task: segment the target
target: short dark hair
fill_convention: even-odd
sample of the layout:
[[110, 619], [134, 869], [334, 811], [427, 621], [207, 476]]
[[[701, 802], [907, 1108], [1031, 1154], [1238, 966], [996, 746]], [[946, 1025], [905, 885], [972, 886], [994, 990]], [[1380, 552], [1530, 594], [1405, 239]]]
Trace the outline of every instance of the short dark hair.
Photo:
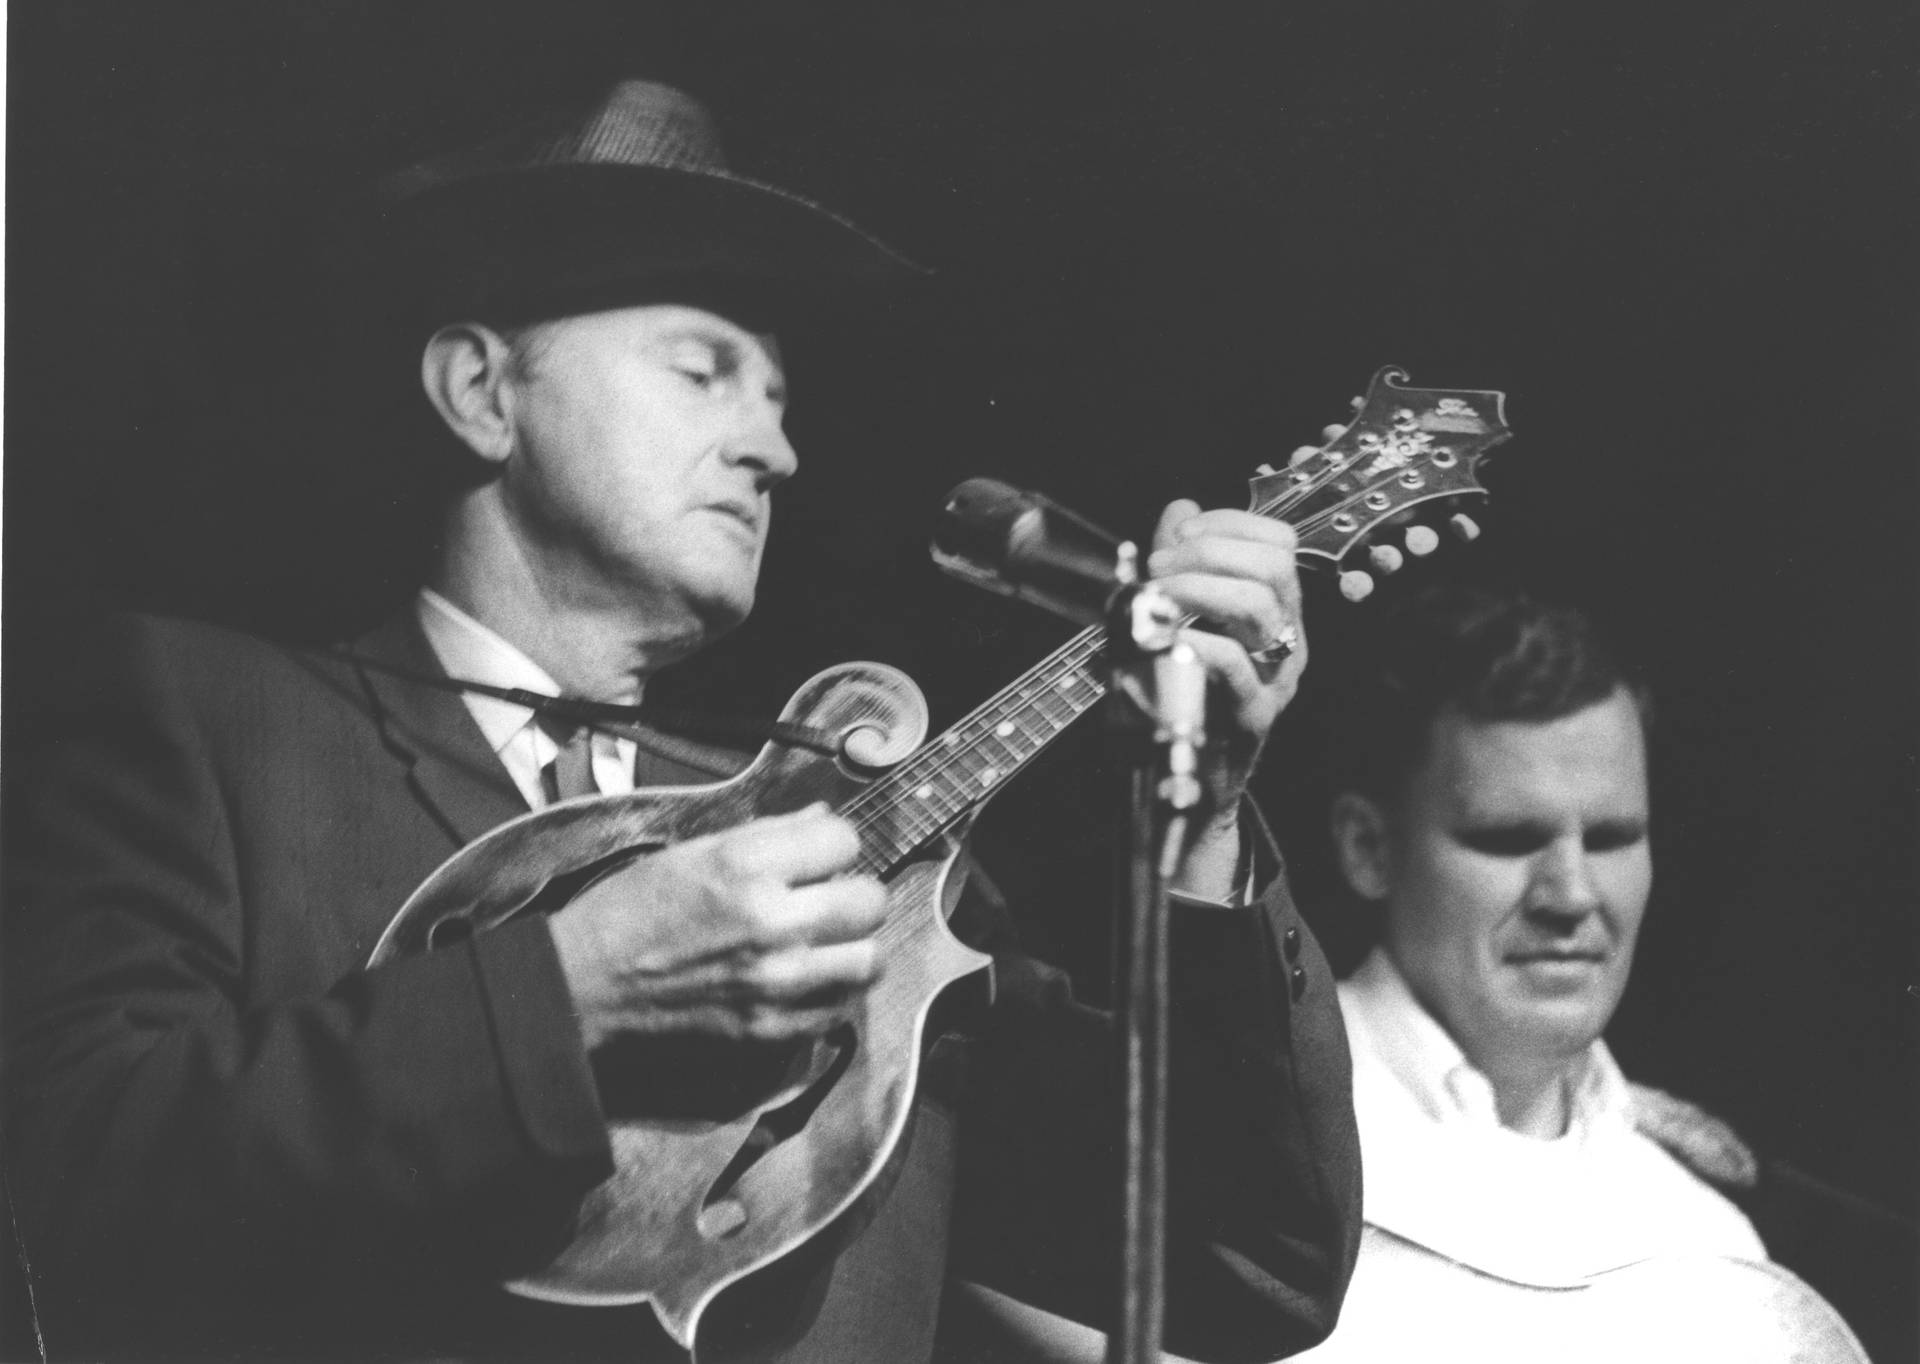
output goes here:
[[1333, 764], [1338, 785], [1381, 800], [1394, 795], [1426, 759], [1433, 721], [1449, 709], [1477, 721], [1545, 722], [1570, 715], [1625, 689], [1648, 721], [1650, 700], [1645, 684], [1620, 662], [1591, 619], [1575, 608], [1541, 602], [1522, 592], [1444, 585], [1422, 591], [1382, 621], [1341, 706]]

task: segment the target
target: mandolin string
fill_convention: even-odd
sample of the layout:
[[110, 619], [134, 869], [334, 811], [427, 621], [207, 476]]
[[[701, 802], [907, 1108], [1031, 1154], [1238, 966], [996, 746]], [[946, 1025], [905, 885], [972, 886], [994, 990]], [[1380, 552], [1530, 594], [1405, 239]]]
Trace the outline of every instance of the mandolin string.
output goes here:
[[[1338, 478], [1350, 472], [1366, 453], [1356, 446], [1348, 458], [1284, 490], [1271, 501], [1255, 508], [1257, 514], [1279, 517], [1290, 507], [1321, 491]], [[1331, 453], [1332, 443], [1313, 452], [1315, 457]], [[1351, 429], [1342, 438], [1352, 435]]]
[[[1039, 712], [1054, 732], [1038, 740], [1031, 752], [1022, 754], [1001, 738], [1011, 761], [1008, 773], [1015, 772], [1091, 707], [1080, 707], [1063, 722], [1045, 714], [1038, 706], [1038, 697], [1081, 669], [1100, 647], [1096, 632], [1088, 629], [1001, 690], [945, 733], [952, 736], [971, 728], [977, 731], [973, 737], [945, 746], [945, 751], [928, 744], [919, 749], [920, 764], [912, 757], [847, 803], [843, 813], [864, 813], [865, 807], [878, 804], [883, 807], [857, 824], [868, 829], [885, 817], [887, 805], [897, 801], [896, 789], [940, 782], [972, 756], [984, 754], [988, 737], [999, 738], [987, 724], [998, 711], [1008, 720], [1030, 708]], [[929, 808], [926, 812], [934, 827], [919, 838], [931, 837], [974, 803], [958, 790], [953, 792], [962, 802], [961, 810], [944, 816]], [[1086, 684], [1105, 694], [1098, 680], [1087, 677]], [[937, 756], [932, 763], [924, 760], [930, 752]]]
[[[1024, 674], [1000, 690], [946, 732], [949, 736], [975, 726], [979, 732], [972, 738], [948, 746], [933, 763], [915, 766], [915, 758], [934, 752], [941, 741], [926, 745], [896, 768], [850, 800], [840, 811], [855, 819], [856, 829], [867, 830], [882, 822], [891, 808], [904, 804], [894, 788], [932, 784], [942, 780], [969, 757], [983, 752], [986, 739], [996, 737], [986, 724], [987, 718], [1012, 701], [1014, 711], [1036, 706], [1041, 691], [1056, 689], [1060, 682], [1079, 669], [1100, 650], [1095, 631], [1089, 629], [1076, 636]], [[1061, 723], [1047, 716], [1046, 723], [1058, 728], [1037, 743], [1031, 753], [1019, 754], [1008, 748], [1012, 762], [1008, 774], [1018, 770], [1089, 709], [1090, 705]], [[915, 845], [938, 833], [975, 802], [956, 791], [962, 802], [962, 809], [944, 817], [928, 809], [933, 828], [918, 837]], [[1088, 679], [1088, 685], [1100, 688], [1098, 680]], [[879, 805], [870, 815], [865, 807]]]
[[[880, 827], [894, 810], [907, 808], [901, 788], [939, 783], [968, 759], [985, 753], [987, 738], [998, 736], [984, 726], [986, 718], [1009, 701], [1017, 701], [1014, 711], [1036, 706], [1041, 690], [1050, 689], [1100, 651], [1095, 631], [1088, 629], [996, 693], [946, 732], [948, 736], [978, 725], [979, 731], [973, 738], [954, 744], [932, 765], [912, 766], [915, 756], [925, 755], [934, 746], [926, 745], [897, 768], [854, 797], [841, 809], [862, 833]], [[1369, 452], [1355, 451], [1352, 456], [1255, 509], [1258, 514], [1277, 516], [1285, 506], [1297, 504], [1353, 469]], [[961, 808], [948, 816], [927, 808], [921, 816], [932, 825], [923, 833], [904, 829], [914, 840], [903, 852], [935, 836], [977, 802], [970, 796], [950, 787]], [[1364, 498], [1371, 485], [1300, 523], [1294, 529], [1312, 531]], [[1008, 747], [1011, 764], [1006, 775], [1012, 776], [1084, 713], [1083, 709], [1037, 743], [1031, 753], [1020, 754]], [[1057, 724], [1048, 716], [1047, 725]]]
[[[1387, 477], [1374, 480], [1340, 502], [1295, 525], [1296, 530], [1310, 532], [1319, 530], [1324, 523], [1329, 523], [1333, 517], [1360, 504], [1368, 494], [1384, 483], [1393, 481]], [[1380, 514], [1382, 518], [1438, 495], [1457, 494], [1471, 490], [1467, 488], [1440, 490], [1409, 500], [1397, 507], [1390, 507]], [[1417, 468], [1417, 462], [1411, 461], [1405, 465], [1395, 466], [1388, 472], [1401, 473]]]
[[[1370, 452], [1357, 450], [1350, 459], [1327, 470], [1325, 474], [1301, 484], [1256, 509], [1257, 513], [1285, 519], [1282, 514], [1285, 509], [1324, 489], [1336, 479], [1352, 471]], [[1351, 509], [1386, 479], [1376, 479], [1339, 502], [1294, 525], [1295, 531], [1310, 532], [1318, 530], [1340, 512]], [[1415, 467], [1414, 461], [1402, 466], [1396, 466], [1388, 472], [1397, 473]], [[1430, 460], [1430, 456], [1422, 456], [1423, 461]]]
[[[1365, 459], [1376, 452], [1356, 448], [1347, 459], [1283, 492], [1273, 500], [1254, 509], [1259, 514], [1280, 517], [1286, 509], [1321, 491], [1336, 479], [1350, 472]], [[1385, 479], [1375, 479], [1341, 502], [1296, 525], [1295, 530], [1307, 531], [1317, 530], [1339, 512], [1351, 508]], [[1390, 473], [1412, 468], [1419, 463], [1431, 463], [1431, 454], [1422, 454], [1418, 460], [1388, 469]], [[1362, 422], [1357, 418], [1341, 438], [1350, 438]], [[1318, 450], [1315, 455], [1329, 453], [1332, 445]]]

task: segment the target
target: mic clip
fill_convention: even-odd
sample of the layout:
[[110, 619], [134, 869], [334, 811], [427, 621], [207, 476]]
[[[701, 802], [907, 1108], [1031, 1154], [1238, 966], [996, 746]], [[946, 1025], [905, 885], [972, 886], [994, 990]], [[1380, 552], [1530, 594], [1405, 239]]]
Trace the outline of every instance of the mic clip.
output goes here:
[[1167, 755], [1158, 795], [1177, 816], [1192, 810], [1202, 800], [1198, 756], [1205, 742], [1206, 671], [1193, 647], [1180, 637], [1189, 617], [1157, 583], [1142, 580], [1139, 549], [1133, 541], [1121, 541], [1087, 519], [1041, 495], [981, 477], [961, 483], [949, 495], [929, 553], [942, 572], [976, 587], [1033, 604], [1079, 624], [1104, 626], [1110, 683], [1152, 725], [1154, 739]]

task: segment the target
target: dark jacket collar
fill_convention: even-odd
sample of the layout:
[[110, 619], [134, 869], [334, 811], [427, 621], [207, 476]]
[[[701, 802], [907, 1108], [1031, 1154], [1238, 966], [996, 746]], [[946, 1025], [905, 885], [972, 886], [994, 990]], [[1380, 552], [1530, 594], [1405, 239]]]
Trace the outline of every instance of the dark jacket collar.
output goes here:
[[[481, 732], [460, 694], [409, 681], [376, 667], [356, 664], [384, 743], [409, 768], [409, 779], [421, 799], [461, 845], [527, 810], [526, 802]], [[410, 604], [377, 628], [349, 645], [353, 654], [405, 673], [445, 676]]]

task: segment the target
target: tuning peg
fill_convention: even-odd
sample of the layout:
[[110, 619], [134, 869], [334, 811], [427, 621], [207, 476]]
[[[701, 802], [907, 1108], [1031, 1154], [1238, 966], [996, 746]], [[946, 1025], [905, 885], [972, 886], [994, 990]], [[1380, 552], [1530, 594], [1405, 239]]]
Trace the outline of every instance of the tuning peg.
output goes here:
[[1462, 542], [1471, 542], [1477, 539], [1481, 532], [1480, 527], [1472, 518], [1463, 513], [1457, 513], [1449, 518], [1449, 527]]
[[1438, 546], [1438, 535], [1430, 526], [1416, 525], [1408, 529], [1405, 536], [1405, 541], [1408, 551], [1416, 556], [1424, 556], [1433, 552]]
[[1370, 550], [1369, 558], [1375, 568], [1385, 574], [1391, 574], [1397, 571], [1403, 566], [1404, 560], [1399, 550], [1389, 545], [1377, 545]]
[[1256, 466], [1256, 473], [1263, 476], [1269, 476], [1275, 474], [1277, 471], [1271, 463], [1263, 462]]
[[1294, 449], [1289, 458], [1289, 467], [1296, 469], [1308, 462], [1321, 453], [1321, 447], [1310, 445], [1302, 445]]
[[1375, 586], [1373, 578], [1368, 573], [1358, 570], [1352, 570], [1340, 574], [1339, 587], [1343, 596], [1350, 602], [1359, 602], [1371, 594]]

